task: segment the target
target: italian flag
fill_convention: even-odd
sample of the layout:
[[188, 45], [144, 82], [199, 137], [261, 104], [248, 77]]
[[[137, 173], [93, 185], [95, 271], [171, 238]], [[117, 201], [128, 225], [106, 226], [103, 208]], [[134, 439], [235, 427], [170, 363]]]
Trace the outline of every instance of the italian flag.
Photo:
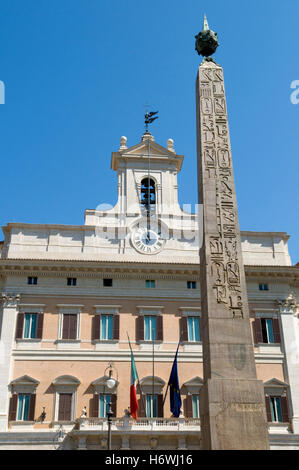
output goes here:
[[138, 379], [136, 367], [132, 349], [131, 350], [131, 372], [130, 393], [130, 413], [132, 417], [136, 420], [138, 419], [137, 412], [139, 407], [138, 406], [136, 388], [136, 383]]

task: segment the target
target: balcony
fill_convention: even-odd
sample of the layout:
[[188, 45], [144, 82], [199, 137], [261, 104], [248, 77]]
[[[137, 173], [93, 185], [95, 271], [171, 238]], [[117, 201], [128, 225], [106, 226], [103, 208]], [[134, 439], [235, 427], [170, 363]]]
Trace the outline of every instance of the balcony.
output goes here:
[[[156, 431], [158, 432], [162, 431], [175, 432], [189, 432], [193, 431], [200, 432], [200, 418], [186, 418], [182, 417], [178, 418], [139, 418], [137, 421], [128, 417], [124, 417], [122, 418], [113, 418], [111, 428], [112, 432], [129, 433]], [[74, 432], [78, 432], [90, 433], [104, 431], [108, 431], [108, 423], [106, 418], [80, 418], [76, 420], [76, 424], [74, 428]]]

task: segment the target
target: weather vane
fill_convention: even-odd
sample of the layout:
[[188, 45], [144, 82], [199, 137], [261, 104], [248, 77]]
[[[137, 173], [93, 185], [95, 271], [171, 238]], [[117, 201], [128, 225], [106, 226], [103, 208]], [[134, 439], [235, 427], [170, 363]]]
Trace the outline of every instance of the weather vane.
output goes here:
[[[158, 119], [159, 116], [157, 116], [154, 115], [158, 114], [159, 111], [155, 111], [157, 112], [146, 112], [145, 117], [145, 131], [148, 132], [148, 128], [149, 124], [153, 122], [154, 120]], [[155, 117], [154, 117], [152, 116], [156, 116]]]

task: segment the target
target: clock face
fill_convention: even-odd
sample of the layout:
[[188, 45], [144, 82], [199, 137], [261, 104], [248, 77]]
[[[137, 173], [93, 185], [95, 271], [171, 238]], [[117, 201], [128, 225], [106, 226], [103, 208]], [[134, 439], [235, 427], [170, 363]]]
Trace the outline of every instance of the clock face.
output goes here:
[[144, 254], [154, 254], [158, 252], [164, 247], [165, 241], [162, 236], [161, 231], [155, 228], [143, 226], [141, 227], [136, 227], [134, 231], [132, 232], [131, 237], [132, 243], [135, 249], [140, 252]]

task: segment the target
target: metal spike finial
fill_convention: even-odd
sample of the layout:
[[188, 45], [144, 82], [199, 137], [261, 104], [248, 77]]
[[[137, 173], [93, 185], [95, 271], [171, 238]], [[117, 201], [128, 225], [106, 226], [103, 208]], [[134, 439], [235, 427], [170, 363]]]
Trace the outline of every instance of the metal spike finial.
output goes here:
[[205, 13], [204, 16], [204, 24], [203, 29], [204, 31], [208, 31], [209, 29], [209, 27], [207, 17]]
[[206, 14], [204, 14], [204, 21], [203, 30], [195, 36], [196, 39], [195, 48], [199, 55], [204, 56], [204, 61], [211, 61], [216, 62], [210, 56], [215, 52], [219, 44], [217, 35], [214, 31], [210, 30], [207, 19]]

